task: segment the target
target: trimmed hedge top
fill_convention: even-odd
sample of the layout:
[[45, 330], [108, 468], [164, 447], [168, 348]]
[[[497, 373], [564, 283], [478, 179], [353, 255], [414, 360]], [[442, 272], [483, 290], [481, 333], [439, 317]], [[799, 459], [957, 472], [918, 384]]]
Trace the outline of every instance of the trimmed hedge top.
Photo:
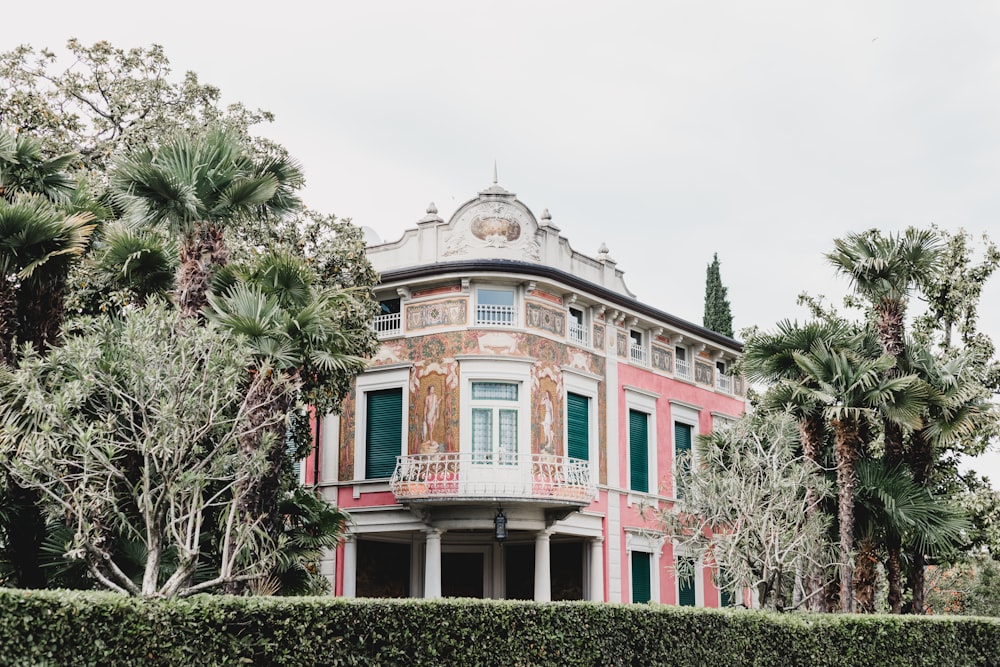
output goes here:
[[685, 665], [698, 666], [731, 665], [876, 666], [1000, 665], [1000, 620], [987, 618], [771, 614], [757, 611], [727, 611], [640, 605], [462, 600], [352, 600], [336, 598], [252, 598], [205, 595], [181, 600], [143, 600], [111, 594], [69, 591], [0, 591], [0, 665], [463, 665]]

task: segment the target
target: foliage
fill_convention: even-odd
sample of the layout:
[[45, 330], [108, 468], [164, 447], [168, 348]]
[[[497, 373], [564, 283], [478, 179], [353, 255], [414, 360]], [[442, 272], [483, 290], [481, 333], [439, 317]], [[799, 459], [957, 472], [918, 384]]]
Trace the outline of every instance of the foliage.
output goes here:
[[1000, 617], [1000, 562], [986, 555], [981, 555], [965, 562], [947, 567], [937, 567], [930, 573], [927, 597], [927, 612], [936, 614], [940, 613]]
[[[200, 82], [195, 72], [187, 72], [181, 81], [172, 81], [172, 69], [162, 47], [155, 45], [145, 48], [120, 49], [103, 40], [88, 47], [74, 38], [67, 42], [68, 57], [60, 58], [55, 52], [24, 45], [0, 55], [0, 124], [38, 136], [49, 154], [79, 153], [80, 167], [85, 171], [101, 174], [116, 155], [156, 146], [180, 130], [193, 131], [211, 124], [219, 124], [245, 137], [251, 127], [273, 119], [269, 112], [248, 109], [240, 103], [221, 108], [219, 89]], [[277, 149], [272, 143], [262, 147], [262, 153]]]
[[[52, 518], [63, 518], [74, 533], [65, 555], [85, 561], [91, 575], [108, 588], [133, 595], [158, 596], [184, 595], [237, 579], [256, 577], [274, 553], [239, 515], [239, 491], [262, 463], [240, 451], [236, 444], [248, 429], [268, 427], [268, 423], [251, 424], [247, 416], [260, 407], [247, 399], [274, 400], [246, 386], [246, 369], [252, 363], [249, 351], [234, 336], [213, 327], [186, 327], [161, 303], [144, 308], [127, 310], [120, 319], [101, 318], [78, 321], [63, 345], [43, 357], [27, 349], [17, 367], [0, 376], [0, 443], [4, 468], [23, 486], [41, 493], [43, 510]], [[121, 569], [111, 535], [141, 542], [147, 556], [141, 582], [136, 582]], [[200, 562], [202, 529], [218, 533], [222, 548], [216, 576], [195, 586], [190, 581]], [[171, 551], [177, 563], [169, 578], [161, 578], [159, 568]], [[218, 517], [219, 526], [205, 525], [213, 517]]]
[[200, 596], [179, 600], [142, 601], [104, 594], [57, 591], [28, 592], [0, 590], [0, 650], [12, 666], [73, 664], [96, 665], [325, 665], [454, 664], [481, 665], [669, 665], [698, 667], [727, 664], [756, 665], [864, 666], [899, 665], [930, 667], [945, 664], [971, 666], [994, 664], [1000, 649], [1000, 622], [993, 619], [958, 617], [823, 616], [609, 604], [460, 600], [443, 601], [250, 598]]
[[733, 337], [733, 330], [731, 308], [727, 296], [728, 288], [723, 285], [720, 272], [720, 264], [716, 253], [707, 268], [703, 324], [705, 328], [730, 337]]
[[815, 464], [799, 454], [799, 435], [794, 419], [784, 412], [747, 415], [728, 428], [699, 438], [695, 466], [677, 464], [679, 496], [670, 508], [657, 513], [664, 531], [682, 552], [711, 555], [722, 573], [721, 588], [751, 588], [758, 593], [761, 605], [770, 609], [790, 606], [791, 589], [786, 580], [794, 575], [824, 567], [831, 562], [828, 536], [829, 516], [813, 510], [831, 494], [831, 487]]

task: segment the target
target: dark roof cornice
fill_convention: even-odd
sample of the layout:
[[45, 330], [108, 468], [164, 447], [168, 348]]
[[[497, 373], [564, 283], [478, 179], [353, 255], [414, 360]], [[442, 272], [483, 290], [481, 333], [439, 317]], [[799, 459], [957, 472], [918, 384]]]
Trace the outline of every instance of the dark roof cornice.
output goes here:
[[388, 270], [381, 273], [381, 282], [386, 283], [411, 280], [452, 273], [490, 272], [495, 273], [528, 274], [561, 282], [571, 287], [593, 295], [603, 300], [639, 313], [645, 316], [662, 322], [674, 328], [688, 331], [704, 339], [741, 352], [743, 347], [741, 342], [667, 313], [627, 296], [578, 277], [562, 270], [539, 264], [512, 260], [492, 259], [476, 259], [445, 262]]

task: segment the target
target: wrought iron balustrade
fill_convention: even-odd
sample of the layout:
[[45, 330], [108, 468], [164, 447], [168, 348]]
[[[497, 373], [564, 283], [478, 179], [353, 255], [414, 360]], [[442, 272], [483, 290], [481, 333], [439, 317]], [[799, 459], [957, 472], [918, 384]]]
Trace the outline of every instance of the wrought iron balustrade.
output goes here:
[[390, 489], [399, 500], [464, 500], [487, 499], [533, 500], [562, 504], [588, 505], [596, 494], [596, 485], [592, 482], [589, 462], [569, 457], [539, 454], [518, 457], [513, 464], [500, 465], [482, 462], [471, 453], [437, 453], [401, 456], [397, 457], [397, 465], [390, 481]]

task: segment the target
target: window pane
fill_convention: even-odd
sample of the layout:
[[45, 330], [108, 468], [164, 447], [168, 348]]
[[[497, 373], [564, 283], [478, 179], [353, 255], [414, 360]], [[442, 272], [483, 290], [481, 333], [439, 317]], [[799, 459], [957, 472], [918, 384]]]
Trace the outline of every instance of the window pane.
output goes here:
[[512, 290], [478, 289], [478, 303], [484, 305], [489, 305], [514, 306], [514, 295]]
[[476, 400], [505, 400], [516, 401], [518, 397], [518, 384], [502, 383], [474, 382], [472, 385], [472, 398]]
[[472, 409], [472, 424], [473, 428], [472, 439], [473, 461], [479, 463], [485, 463], [490, 462], [492, 451], [492, 417], [493, 411], [488, 409]]
[[499, 460], [500, 464], [513, 465], [517, 463], [517, 412], [514, 410], [499, 410], [499, 425], [500, 429], [499, 436]]

